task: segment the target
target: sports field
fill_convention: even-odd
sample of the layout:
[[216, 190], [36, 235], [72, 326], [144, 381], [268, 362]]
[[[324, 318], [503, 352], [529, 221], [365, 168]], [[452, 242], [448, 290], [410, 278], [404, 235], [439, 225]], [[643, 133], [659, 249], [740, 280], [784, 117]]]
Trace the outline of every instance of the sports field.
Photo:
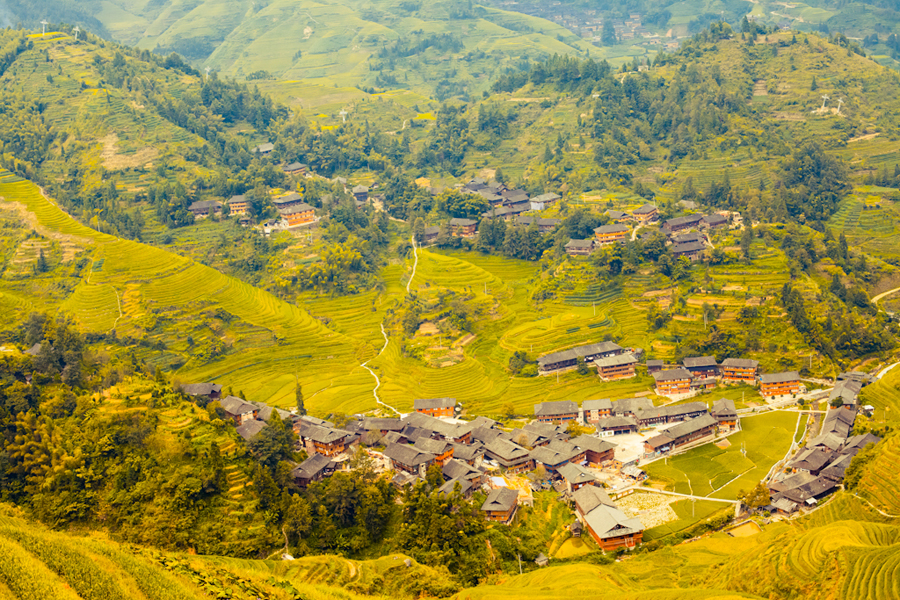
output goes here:
[[[742, 430], [728, 438], [730, 446], [724, 449], [712, 444], [699, 447], [680, 455], [651, 463], [642, 468], [650, 475], [651, 483], [665, 483], [665, 488], [680, 493], [726, 499], [735, 499], [740, 490], [747, 491], [763, 479], [769, 469], [785, 455], [790, 447], [798, 421], [799, 415], [788, 411], [774, 411], [740, 419]], [[747, 454], [742, 453], [742, 444]]]

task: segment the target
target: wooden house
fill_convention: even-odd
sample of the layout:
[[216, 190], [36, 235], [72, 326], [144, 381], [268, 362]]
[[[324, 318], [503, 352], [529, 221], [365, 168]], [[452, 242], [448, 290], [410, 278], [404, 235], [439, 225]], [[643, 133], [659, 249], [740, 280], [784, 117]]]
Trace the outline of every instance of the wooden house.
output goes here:
[[429, 244], [434, 243], [437, 239], [440, 233], [440, 227], [436, 226], [427, 226], [424, 231], [424, 243]]
[[576, 515], [602, 550], [609, 551], [623, 547], [632, 549], [641, 543], [643, 528], [639, 519], [626, 517], [616, 506], [603, 489], [596, 486], [584, 486], [573, 492], [572, 496], [575, 503]]
[[719, 369], [715, 357], [711, 356], [704, 356], [702, 357], [688, 357], [684, 358], [683, 363], [684, 368], [688, 370], [694, 378], [699, 378], [717, 377], [719, 374]]
[[574, 402], [570, 401], [556, 401], [554, 402], [547, 402], [539, 403], [534, 405], [534, 412], [536, 419], [540, 422], [565, 422], [577, 419], [579, 411], [578, 405]]
[[644, 442], [644, 450], [646, 454], [651, 455], [663, 454], [714, 434], [718, 425], [716, 419], [707, 414], [697, 418], [681, 422], [669, 428], [662, 433]]
[[477, 232], [477, 228], [478, 222], [472, 219], [460, 218], [452, 218], [449, 224], [452, 235], [460, 237], [473, 237]]
[[291, 471], [291, 477], [297, 485], [304, 488], [313, 482], [320, 481], [324, 478], [330, 476], [336, 470], [336, 464], [333, 460], [326, 456], [321, 454], [313, 454], [301, 464]]
[[189, 384], [182, 386], [181, 391], [186, 395], [194, 397], [201, 397], [205, 398], [209, 401], [219, 400], [221, 395], [222, 386], [215, 383], [198, 383], [196, 384]]
[[194, 215], [195, 219], [200, 219], [205, 218], [213, 214], [221, 214], [222, 210], [222, 205], [220, 202], [213, 200], [209, 200], [205, 201], [197, 201], [192, 203], [187, 209]]
[[575, 368], [578, 358], [582, 358], [587, 364], [601, 358], [622, 354], [626, 351], [614, 342], [606, 341], [603, 342], [585, 345], [541, 356], [537, 359], [539, 372], [546, 373], [562, 369]]
[[714, 212], [713, 214], [707, 215], [702, 218], [699, 226], [704, 229], [710, 229], [722, 227], [727, 227], [728, 223], [728, 219], [724, 216]]
[[487, 520], [510, 524], [514, 518], [518, 507], [518, 491], [507, 488], [498, 488], [491, 491], [481, 508]]
[[598, 227], [594, 229], [595, 245], [602, 246], [626, 241], [629, 230], [626, 226], [619, 224], [612, 224]]
[[788, 395], [799, 393], [801, 384], [799, 372], [794, 371], [780, 373], [766, 374], [760, 376], [760, 394], [765, 397], [770, 397]]
[[271, 153], [274, 149], [274, 144], [269, 142], [258, 145], [254, 148], [252, 152], [263, 155], [267, 155]]
[[594, 242], [592, 239], [582, 240], [570, 239], [565, 246], [566, 253], [571, 256], [588, 256], [594, 251]]
[[615, 445], [603, 439], [590, 435], [583, 435], [571, 439], [569, 442], [584, 452], [585, 459], [590, 466], [598, 467], [609, 460], [613, 460], [615, 456]]
[[660, 371], [653, 374], [656, 385], [656, 391], [657, 395], [668, 396], [678, 396], [691, 393], [691, 382], [693, 377], [687, 369], [680, 368], [666, 370]]
[[573, 462], [578, 463], [584, 460], [585, 452], [568, 442], [558, 440], [554, 440], [544, 446], [540, 446], [535, 448], [529, 453], [536, 466], [541, 464], [548, 472], [553, 473], [557, 472], [560, 467]]
[[685, 231], [694, 227], [698, 227], [702, 219], [702, 215], [697, 214], [694, 214], [666, 220], [661, 227], [662, 231], [666, 233], [674, 233], [680, 231]]
[[612, 403], [610, 399], [597, 399], [593, 400], [587, 400], [582, 403], [582, 407], [585, 423], [596, 423], [602, 418], [611, 416], [612, 412]]
[[515, 222], [520, 225], [527, 227], [534, 223], [536, 223], [540, 233], [544, 234], [552, 232], [562, 221], [559, 219], [534, 217], [530, 216], [520, 215], [515, 218]]
[[614, 416], [602, 419], [597, 424], [597, 429], [601, 436], [605, 437], [637, 432], [639, 428], [637, 421], [634, 417], [618, 416]]
[[542, 211], [549, 207], [560, 199], [560, 195], [553, 193], [545, 193], [530, 199], [530, 210]]
[[392, 443], [385, 448], [384, 456], [389, 459], [392, 469], [409, 473], [424, 478], [426, 475], [428, 467], [434, 464], [436, 458], [434, 454], [422, 451], [412, 446], [406, 444]]
[[711, 416], [716, 419], [720, 431], [732, 431], [737, 429], [738, 425], [738, 414], [732, 400], [723, 398], [715, 402], [710, 412]]
[[567, 490], [570, 494], [587, 485], [595, 485], [597, 482], [597, 477], [590, 471], [584, 467], [575, 463], [568, 463], [558, 469], [558, 473], [566, 485]]
[[451, 417], [455, 416], [457, 403], [456, 398], [448, 398], [422, 399], [418, 399], [414, 400], [414, 411], [420, 413], [436, 417]]
[[268, 426], [266, 422], [258, 419], [247, 419], [242, 422], [242, 424], [236, 427], [236, 431], [245, 441], [250, 442], [264, 429]]
[[516, 444], [503, 438], [498, 437], [485, 444], [484, 448], [486, 457], [497, 462], [498, 465], [512, 473], [529, 471], [533, 469], [534, 464], [527, 450]]
[[599, 378], [604, 381], [608, 381], [635, 377], [635, 368], [638, 361], [631, 353], [626, 353], [597, 359], [593, 362], [597, 368]]
[[625, 223], [634, 220], [634, 217], [630, 214], [626, 212], [617, 210], [611, 210], [613, 209], [607, 211], [608, 217], [609, 215], [611, 221], [615, 223]]
[[664, 360], [655, 359], [651, 359], [646, 362], [648, 373], [652, 375], [652, 374], [663, 370], [664, 364]]
[[260, 409], [254, 405], [247, 402], [240, 398], [233, 396], [228, 396], [220, 401], [221, 407], [232, 421], [238, 426], [242, 425], [245, 421], [257, 419], [256, 418]]
[[300, 438], [309, 455], [320, 454], [331, 457], [343, 453], [347, 448], [348, 437], [353, 435], [349, 432], [328, 427], [309, 424], [299, 419], [294, 425], [294, 430]]
[[453, 444], [444, 440], [438, 440], [430, 438], [419, 437], [413, 446], [416, 450], [434, 455], [434, 463], [442, 466], [453, 457], [454, 452], [454, 448]]
[[246, 215], [249, 210], [249, 201], [245, 195], [234, 195], [227, 203], [229, 210], [229, 214], [237, 216]]
[[692, 261], [697, 261], [701, 259], [706, 249], [706, 245], [700, 242], [689, 242], [685, 243], [676, 243], [671, 248], [671, 253], [674, 258], [679, 258], [683, 256], [688, 258]]
[[757, 379], [759, 362], [751, 359], [733, 358], [729, 358], [724, 360], [721, 366], [722, 380], [727, 383], [746, 383], [751, 385], [755, 385]]
[[352, 190], [352, 194], [357, 202], [365, 202], [368, 200], [369, 188], [364, 185], [356, 185]]
[[307, 169], [307, 165], [303, 163], [298, 162], [294, 162], [289, 164], [282, 165], [282, 170], [285, 174], [290, 175], [298, 175], [306, 173]]
[[645, 204], [631, 212], [635, 220], [642, 224], [650, 223], [657, 220], [659, 216], [658, 208], [654, 205], [650, 204]]

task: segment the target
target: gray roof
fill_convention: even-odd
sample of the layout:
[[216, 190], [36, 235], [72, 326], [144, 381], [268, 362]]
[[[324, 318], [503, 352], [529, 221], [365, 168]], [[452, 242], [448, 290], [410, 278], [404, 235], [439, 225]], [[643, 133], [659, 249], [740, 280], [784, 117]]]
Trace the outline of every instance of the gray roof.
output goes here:
[[453, 424], [424, 413], [413, 412], [405, 416], [403, 420], [407, 423], [420, 428], [430, 431], [448, 439], [456, 439], [461, 437], [473, 429], [472, 425], [468, 423]]
[[204, 201], [196, 201], [191, 204], [187, 209], [192, 211], [195, 210], [210, 209], [215, 208], [221, 206], [220, 202], [213, 200], [206, 200]]
[[622, 354], [599, 358], [594, 360], [594, 364], [598, 367], [602, 368], [607, 367], [620, 366], [630, 364], [635, 364], [639, 361], [630, 353]]
[[267, 427], [267, 424], [263, 421], [254, 419], [245, 421], [244, 423], [236, 428], [236, 432], [246, 441], [250, 441], [256, 437], [261, 431]]
[[190, 384], [182, 386], [182, 393], [193, 396], [208, 396], [213, 393], [220, 393], [222, 388], [221, 385], [214, 383], [198, 383], [194, 384]]
[[648, 214], [654, 211], [658, 210], [656, 206], [651, 204], [645, 204], [640, 207], [632, 211], [632, 214]]
[[420, 451], [437, 455], [443, 454], [450, 446], [449, 442], [441, 440], [436, 440], [424, 437], [419, 437], [413, 447]]
[[614, 503], [609, 497], [605, 490], [596, 486], [586, 486], [573, 493], [573, 498], [577, 506], [582, 513], [586, 515], [599, 506], [606, 506], [615, 507]]
[[566, 361], [575, 360], [579, 357], [591, 356], [601, 354], [621, 351], [622, 347], [615, 343], [610, 341], [605, 341], [598, 343], [590, 344], [548, 354], [538, 357], [537, 361], [539, 365], [552, 364], [559, 362]]
[[594, 242], [592, 239], [586, 239], [582, 240], [576, 239], [570, 239], [565, 246], [567, 248], [593, 248]]
[[600, 453], [616, 447], [616, 445], [598, 437], [590, 435], [584, 435], [569, 439], [570, 443], [583, 450]]
[[[586, 524], [598, 538], [603, 539], [641, 532], [643, 527], [639, 519], [635, 517], [629, 518], [617, 508], [603, 505], [596, 508], [585, 515]], [[586, 486], [580, 489], [587, 489], [595, 486]]]
[[451, 408], [456, 406], [457, 402], [455, 398], [445, 397], [446, 398], [423, 399], [414, 399], [414, 408], [415, 410]]
[[454, 492], [458, 484], [460, 494], [466, 494], [471, 490], [473, 486], [471, 482], [465, 479], [451, 479], [438, 488], [437, 494], [448, 495]]
[[257, 418], [264, 421], [269, 421], [274, 411], [277, 413], [282, 421], [288, 421], [293, 420], [294, 415], [288, 411], [278, 408], [270, 406], [264, 403], [256, 402], [250, 402], [259, 408], [259, 412]]
[[269, 142], [258, 145], [258, 146], [254, 148], [253, 152], [271, 152], [274, 148], [274, 144]]
[[800, 380], [800, 374], [796, 371], [791, 371], [789, 372], [767, 374], [760, 375], [760, 383], [781, 383]]
[[315, 210], [313, 207], [306, 203], [302, 203], [296, 206], [292, 206], [285, 208], [279, 209], [279, 214], [286, 215], [292, 214], [296, 214]]
[[714, 356], [704, 356], [702, 357], [688, 357], [684, 358], [683, 363], [686, 368], [694, 368], [713, 367], [718, 366]]
[[575, 413], [578, 414], [578, 405], [572, 401], [555, 401], [553, 402], [547, 402], [539, 403], [534, 405], [534, 414], [537, 416], [550, 416]]
[[272, 204], [276, 206], [283, 204], [287, 204], [300, 201], [302, 200], [302, 196], [296, 192], [292, 192], [282, 196], [276, 197], [271, 200]]
[[238, 397], [232, 396], [228, 396], [225, 398], [220, 400], [220, 404], [225, 411], [231, 415], [242, 415], [257, 411], [258, 411], [258, 407], [245, 401]]
[[672, 250], [673, 254], [680, 254], [696, 252], [702, 251], [706, 248], [705, 244], [698, 242], [687, 242], [685, 243], [680, 243], [672, 245]]
[[558, 225], [561, 221], [560, 219], [546, 218], [542, 218], [523, 215], [519, 215], [516, 219], [516, 222], [523, 225], [529, 225], [534, 222], [536, 222], [538, 226], [545, 226], [550, 227]]
[[625, 233], [629, 230], [626, 226], [619, 224], [611, 224], [598, 227], [593, 230], [595, 234], [621, 233]]
[[664, 227], [676, 227], [684, 225], [688, 225], [698, 223], [701, 221], [703, 215], [695, 214], [675, 218], [665, 221]]
[[423, 452], [409, 445], [393, 443], [388, 445], [383, 454], [387, 457], [403, 465], [410, 467], [415, 467], [435, 460], [435, 455], [427, 452]]
[[733, 401], [729, 399], [723, 398], [714, 403], [711, 413], [717, 417], [737, 417], [736, 409]]
[[743, 368], [758, 368], [759, 363], [760, 362], [752, 359], [734, 358], [727, 358], [720, 364], [724, 367]]
[[294, 477], [301, 477], [306, 479], [310, 479], [314, 477], [324, 469], [334, 466], [334, 461], [322, 454], [313, 454], [290, 473]]
[[529, 454], [532, 459], [543, 464], [552, 466], [567, 462], [580, 453], [578, 449], [570, 443], [560, 441], [552, 443], [546, 446], [540, 446], [533, 449]]
[[657, 382], [662, 381], [669, 381], [687, 379], [692, 379], [692, 374], [687, 369], [681, 368], [672, 369], [659, 371], [653, 374], [653, 377]]
[[518, 494], [516, 491], [508, 488], [498, 488], [491, 491], [480, 509], [483, 511], [502, 512], [506, 512], [510, 510], [517, 504]]
[[366, 193], [369, 191], [369, 187], [368, 187], [364, 185], [358, 185], [353, 188], [352, 189], [352, 193], [356, 194], [359, 193]]
[[511, 441], [502, 438], [498, 438], [488, 442], [485, 446], [485, 452], [493, 458], [497, 458], [506, 462], [517, 461], [528, 458], [529, 454], [527, 450]]
[[395, 418], [382, 418], [368, 417], [363, 419], [362, 424], [362, 429], [369, 431], [373, 430], [386, 431], [400, 431], [405, 427], [405, 423], [399, 419]]
[[463, 218], [453, 218], [449, 221], [451, 226], [459, 226], [463, 227], [477, 224], [477, 221], [471, 219]]
[[610, 399], [595, 399], [593, 400], [586, 400], [581, 404], [584, 410], [612, 410], [612, 403]]
[[642, 410], [649, 410], [654, 407], [653, 403], [649, 398], [641, 396], [639, 397], [619, 399], [613, 403], [613, 410], [615, 414], [622, 415], [629, 412], [635, 414]]
[[582, 466], [572, 463], [567, 463], [558, 469], [558, 474], [571, 484], [575, 485], [585, 483], [590, 483], [595, 481], [598, 479], [589, 470]]
[[483, 472], [458, 459], [452, 458], [444, 463], [442, 470], [443, 476], [448, 479], [455, 479], [459, 478], [468, 479], [479, 478]]
[[454, 451], [454, 459], [464, 460], [463, 461], [475, 460], [478, 455], [483, 455], [484, 453], [483, 447], [479, 444], [459, 444], [453, 443]]
[[712, 213], [714, 214], [707, 215], [703, 217], [702, 221], [708, 224], [721, 224], [727, 222], [727, 218], [717, 213]]
[[337, 442], [351, 435], [350, 432], [314, 425], [307, 425], [303, 424], [298, 432], [300, 436], [307, 439], [324, 444], [329, 444]]
[[706, 414], [690, 420], [684, 421], [673, 426], [664, 431], [663, 434], [673, 439], [673, 440], [683, 436], [688, 435], [708, 427], [717, 425], [717, 421], [710, 415]]
[[597, 428], [602, 431], [604, 430], [627, 426], [637, 428], [637, 423], [635, 419], [631, 417], [619, 416], [613, 416], [600, 419], [597, 424]]

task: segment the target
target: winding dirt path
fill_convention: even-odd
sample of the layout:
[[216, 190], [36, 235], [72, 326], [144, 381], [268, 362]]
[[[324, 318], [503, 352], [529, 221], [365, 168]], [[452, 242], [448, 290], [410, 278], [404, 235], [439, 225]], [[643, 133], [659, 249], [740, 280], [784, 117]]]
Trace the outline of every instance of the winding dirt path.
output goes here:
[[381, 327], [381, 331], [385, 341], [385, 343], [378, 355], [361, 364], [362, 367], [369, 371], [376, 380], [376, 384], [373, 390], [373, 395], [377, 404], [381, 405], [391, 410], [398, 415], [402, 414], [393, 407], [381, 401], [377, 393], [377, 391], [381, 384], [380, 379], [376, 373], [371, 368], [367, 366], [369, 362], [381, 355], [388, 346], [389, 340], [382, 322]]
[[413, 235], [411, 239], [412, 244], [414, 252], [414, 263], [412, 273], [409, 280], [406, 289], [408, 295], [410, 293], [411, 285], [412, 281], [415, 276], [418, 262], [417, 248], [415, 240], [415, 235]]

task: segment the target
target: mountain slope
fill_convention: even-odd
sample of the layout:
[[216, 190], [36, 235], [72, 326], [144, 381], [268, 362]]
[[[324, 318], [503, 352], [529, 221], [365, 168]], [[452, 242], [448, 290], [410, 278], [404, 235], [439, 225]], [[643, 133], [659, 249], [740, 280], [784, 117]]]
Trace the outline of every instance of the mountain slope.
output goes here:
[[[153, 362], [184, 364], [178, 376], [190, 380], [208, 380], [227, 375], [230, 384], [256, 398], [292, 397], [297, 378], [311, 390], [319, 390], [331, 376], [339, 382], [368, 384], [372, 377], [357, 367], [373, 350], [357, 346], [351, 339], [331, 331], [300, 308], [288, 304], [263, 291], [190, 260], [154, 247], [99, 233], [73, 220], [28, 182], [0, 170], [0, 206], [19, 210], [40, 233], [73, 249], [68, 262], [63, 255], [59, 259], [75, 268], [69, 293], [54, 296], [35, 294], [34, 282], [4, 282], [3, 287], [32, 298], [19, 313], [5, 315], [9, 325], [29, 311], [65, 306], [86, 331], [152, 341], [150, 346], [161, 346], [165, 351], [147, 353]], [[333, 409], [371, 394], [370, 389], [336, 399], [340, 386], [308, 403], [314, 411], [319, 401]], [[97, 316], [98, 309], [107, 314], [101, 318]], [[105, 299], [101, 304], [96, 300], [99, 294]]]

